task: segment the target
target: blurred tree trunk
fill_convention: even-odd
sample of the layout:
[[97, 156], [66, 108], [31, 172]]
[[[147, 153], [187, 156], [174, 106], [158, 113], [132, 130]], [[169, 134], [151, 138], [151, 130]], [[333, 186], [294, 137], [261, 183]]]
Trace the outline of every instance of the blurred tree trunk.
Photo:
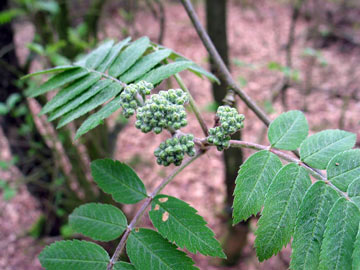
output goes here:
[[89, 41], [93, 38], [96, 42], [97, 40], [98, 24], [101, 13], [106, 1], [107, 0], [93, 0], [90, 5], [89, 9], [86, 15], [85, 16], [85, 23], [87, 27], [87, 32], [86, 36], [88, 41]]
[[[207, 30], [210, 37], [226, 65], [229, 66], [227, 35], [227, 0], [220, 1], [216, 0], [206, 0], [206, 12]], [[225, 173], [226, 197], [226, 212], [228, 220], [231, 220], [231, 209], [233, 201], [233, 195], [237, 173], [242, 162], [243, 157], [241, 149], [235, 148], [231, 148], [224, 151]], [[235, 264], [240, 256], [242, 249], [246, 243], [248, 228], [247, 224], [240, 224], [234, 227], [230, 225], [224, 248], [227, 255], [227, 264]], [[213, 95], [215, 100], [218, 105], [222, 104], [228, 90], [211, 58], [210, 61], [211, 71], [220, 78], [221, 84], [219, 85], [215, 83], [212, 86]], [[233, 134], [233, 139], [240, 139], [241, 133]]]
[[71, 27], [71, 21], [69, 17], [69, 12], [68, 1], [66, 0], [57, 0], [57, 2], [59, 6], [59, 12], [54, 17], [54, 24], [57, 34], [59, 40], [61, 40], [65, 41], [67, 45], [64, 47], [60, 49], [61, 54], [70, 59], [74, 59], [80, 52], [79, 48], [77, 48], [74, 46], [70, 46], [71, 43], [69, 39], [69, 34], [68, 32]]
[[[10, 149], [12, 153], [13, 157], [18, 157], [17, 167], [24, 176], [28, 175], [39, 169], [43, 160], [51, 159], [51, 152], [43, 142], [41, 135], [34, 129], [22, 135], [19, 134], [19, 129], [25, 122], [25, 116], [17, 117], [13, 117], [11, 113], [5, 115], [0, 117], [1, 126], [8, 140]], [[24, 72], [20, 66], [15, 51], [14, 34], [10, 23], [0, 24], [0, 48], [3, 50], [0, 56], [0, 69], [1, 73], [0, 80], [0, 102], [5, 102], [13, 94], [17, 94], [21, 95], [21, 103], [26, 103], [25, 98], [16, 83], [20, 75]], [[46, 189], [36, 188], [33, 184], [29, 183], [27, 188], [32, 192], [36, 191], [36, 195], [40, 198], [45, 197], [47, 193]], [[41, 146], [40, 152], [35, 155], [29, 155], [29, 151], [32, 143], [36, 143]], [[50, 181], [51, 176], [47, 171], [42, 171], [39, 177], [43, 181]], [[4, 0], [0, 2], [0, 11], [5, 11], [8, 7], [8, 0]], [[51, 216], [48, 218], [56, 218]]]
[[[0, 102], [5, 103], [8, 98], [13, 94], [20, 94], [23, 102], [25, 99], [17, 85], [16, 82], [22, 73], [22, 69], [19, 64], [15, 51], [14, 35], [10, 22], [5, 24], [0, 24], [0, 48], [2, 48], [0, 67], [1, 72], [0, 81]], [[10, 114], [7, 114], [1, 117], [1, 124], [5, 134], [9, 139], [10, 147], [13, 153], [19, 156], [20, 159], [26, 157], [26, 153], [29, 148], [29, 139], [33, 134], [26, 134], [27, 138], [21, 138], [18, 131], [19, 128], [24, 121], [24, 117], [14, 117]], [[8, 0], [0, 1], [0, 11], [3, 11], [7, 9]], [[25, 174], [28, 172], [25, 168], [20, 167], [19, 169]]]

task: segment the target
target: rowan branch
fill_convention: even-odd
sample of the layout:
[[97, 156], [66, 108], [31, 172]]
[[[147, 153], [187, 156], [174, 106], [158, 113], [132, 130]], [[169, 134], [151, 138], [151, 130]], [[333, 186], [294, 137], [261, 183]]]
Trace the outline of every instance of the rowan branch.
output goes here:
[[230, 72], [219, 54], [203, 26], [202, 26], [198, 17], [190, 1], [191, 0], [181, 0], [182, 3], [197, 32], [208, 52], [218, 69], [220, 75], [230, 89], [232, 89], [243, 101], [257, 116], [267, 127], [271, 121], [265, 113], [236, 83], [232, 77]]

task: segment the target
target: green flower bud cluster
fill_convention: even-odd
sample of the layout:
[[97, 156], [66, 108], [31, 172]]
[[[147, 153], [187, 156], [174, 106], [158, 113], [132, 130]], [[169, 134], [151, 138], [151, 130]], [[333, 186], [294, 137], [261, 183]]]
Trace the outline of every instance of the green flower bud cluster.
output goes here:
[[185, 109], [183, 105], [188, 101], [188, 95], [180, 89], [175, 90], [171, 89], [167, 91], [161, 91], [157, 94], [152, 95], [150, 99], [146, 100], [145, 105], [138, 109], [137, 114], [137, 120], [135, 123], [136, 128], [140, 129], [144, 133], [150, 132], [152, 130], [157, 134], [161, 133], [164, 128], [169, 128], [175, 130], [177, 130], [187, 125], [186, 114]]
[[231, 139], [230, 135], [234, 133], [244, 127], [244, 123], [245, 116], [238, 113], [236, 109], [228, 106], [220, 106], [217, 111], [217, 115], [220, 121], [220, 126], [215, 127], [209, 129], [209, 133], [208, 142], [216, 145], [218, 150], [221, 151], [229, 147], [230, 145], [230, 139]]
[[154, 154], [157, 158], [157, 163], [160, 165], [168, 166], [172, 163], [177, 166], [181, 165], [183, 159], [186, 154], [190, 156], [194, 156], [196, 152], [195, 151], [194, 137], [191, 133], [186, 135], [181, 135], [179, 138], [175, 137], [168, 139], [164, 142], [161, 143], [159, 147], [155, 150]]
[[123, 110], [123, 115], [127, 118], [128, 118], [134, 114], [137, 108], [141, 105], [137, 99], [136, 97], [139, 93], [144, 99], [145, 96], [150, 94], [152, 89], [153, 89], [153, 85], [152, 84], [145, 81], [140, 81], [139, 83], [127, 85], [124, 90], [120, 95], [121, 99], [120, 104], [122, 106]]

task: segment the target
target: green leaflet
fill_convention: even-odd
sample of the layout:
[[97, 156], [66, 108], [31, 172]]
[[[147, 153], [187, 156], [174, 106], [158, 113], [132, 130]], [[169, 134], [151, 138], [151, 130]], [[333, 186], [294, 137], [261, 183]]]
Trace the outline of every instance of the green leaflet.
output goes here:
[[87, 75], [87, 76], [76, 81], [67, 87], [61, 90], [45, 105], [41, 111], [41, 114], [45, 114], [48, 113], [65, 104], [74, 98], [79, 95], [98, 81], [100, 80], [101, 76], [100, 74], [93, 74], [95, 73]]
[[162, 236], [166, 238], [171, 242], [175, 242], [178, 246], [182, 248], [186, 247], [188, 251], [194, 253], [199, 252], [206, 255], [224, 258], [226, 257], [218, 241], [214, 237], [214, 233], [206, 226], [206, 222], [202, 217], [197, 214], [197, 211], [185, 202], [173, 197], [164, 195], [157, 195], [152, 202], [152, 209], [149, 213], [150, 218], [154, 226]]
[[119, 55], [111, 66], [109, 70], [109, 75], [114, 77], [118, 77], [130, 68], [143, 54], [146, 50], [150, 44], [148, 37], [143, 37], [133, 42], [124, 50]]
[[115, 239], [119, 237], [125, 230], [127, 226], [127, 220], [125, 216], [121, 210], [114, 206], [108, 204], [88, 203], [76, 208], [73, 212], [69, 217], [69, 223], [72, 228], [77, 232], [82, 234], [95, 240], [104, 241], [110, 241]]
[[[220, 82], [218, 78], [213, 74], [207, 71], [200, 66], [195, 63], [193, 63], [193, 65], [187, 69], [190, 71], [201, 78], [204, 78], [201, 76], [204, 76], [208, 78], [211, 82], [215, 82], [219, 84], [220, 84]], [[188, 59], [179, 53], [174, 51], [173, 51], [169, 58], [175, 61], [188, 61]], [[160, 48], [164, 48], [163, 46], [156, 44], [152, 44]]]
[[320, 264], [318, 269], [325, 270], [335, 269], [350, 270], [352, 269], [352, 257], [354, 249], [354, 244], [358, 231], [360, 219], [360, 214], [359, 210], [355, 205], [344, 198], [339, 198], [331, 210], [326, 225], [320, 256]]
[[126, 83], [129, 83], [134, 81], [142, 76], [147, 72], [157, 65], [171, 54], [172, 51], [168, 49], [163, 49], [154, 52], [143, 57], [139, 60], [126, 72], [122, 75], [120, 76], [120, 80]]
[[175, 245], [169, 242], [156, 232], [152, 230], [142, 228], [137, 231], [132, 231], [127, 242], [127, 253], [132, 263], [136, 269], [147, 270], [181, 270], [188, 270], [199, 269], [192, 265], [195, 263], [183, 252], [177, 249]]
[[266, 196], [264, 207], [261, 217], [258, 222], [258, 228], [255, 233], [256, 237], [255, 244], [257, 255], [260, 261], [270, 258], [272, 255], [276, 254], [290, 241], [293, 231], [295, 225], [296, 217], [302, 199], [306, 191], [311, 184], [310, 178], [305, 169], [293, 163], [290, 163], [282, 168], [275, 177], [269, 188], [268, 194]]
[[360, 208], [360, 177], [358, 177], [352, 182], [351, 183], [348, 187], [347, 191], [348, 195], [356, 205]]
[[265, 196], [272, 181], [276, 174], [281, 168], [282, 164], [279, 158], [274, 154], [269, 151], [264, 150], [251, 155], [241, 166], [236, 179], [236, 185], [234, 193], [233, 216], [233, 224], [236, 224], [243, 220], [247, 219], [252, 215], [256, 215], [261, 209], [264, 203]]
[[101, 90], [101, 92], [87, 101], [86, 102], [75, 109], [71, 111], [62, 117], [57, 127], [58, 128], [60, 128], [81, 116], [87, 113], [106, 102], [107, 101], [118, 94], [123, 89], [121, 85], [117, 83], [114, 82], [107, 87]]
[[356, 139], [356, 134], [348, 132], [341, 130], [325, 130], [309, 137], [304, 140], [300, 147], [300, 156], [301, 160], [310, 166], [319, 169], [326, 169], [326, 167], [331, 158], [337, 154], [343, 151], [351, 149], [355, 145]]
[[110, 116], [113, 113], [118, 109], [120, 108], [120, 103], [119, 105], [120, 100], [120, 96], [118, 96], [108, 103], [96, 113], [94, 113], [85, 120], [77, 131], [76, 134], [75, 139], [77, 139], [81, 136], [88, 132], [90, 130], [103, 123], [103, 120]]
[[188, 70], [192, 72], [198, 76], [202, 78], [202, 74], [203, 75], [208, 78], [211, 82], [217, 82], [215, 83], [220, 84], [220, 82], [218, 78], [213, 74], [204, 69], [200, 66], [194, 63], [193, 65], [188, 68]]
[[270, 125], [268, 131], [268, 138], [270, 142], [272, 147], [285, 150], [296, 150], [307, 136], [309, 130], [307, 121], [303, 113], [299, 111], [293, 110], [282, 114], [275, 119]]
[[134, 266], [128, 263], [124, 262], [117, 262], [114, 266], [114, 270], [136, 270]]
[[26, 93], [29, 97], [36, 97], [40, 95], [65, 85], [66, 84], [71, 82], [82, 77], [83, 77], [89, 73], [86, 69], [79, 67], [75, 69], [66, 70], [60, 73], [55, 75], [43, 84], [31, 91]]
[[21, 76], [21, 80], [29, 78], [35, 76], [42, 75], [46, 74], [59, 72], [61, 71], [65, 71], [67, 70], [79, 68], [79, 67], [71, 65], [63, 65], [65, 66], [60, 66], [44, 70], [43, 70], [36, 72], [28, 74], [22, 77]]
[[124, 46], [125, 46], [130, 42], [131, 38], [129, 37], [125, 39], [116, 44], [111, 50], [99, 67], [97, 67], [97, 70], [101, 72], [105, 72], [113, 63], [120, 52]]
[[108, 263], [110, 259], [106, 251], [100, 246], [94, 243], [85, 241], [74, 240], [70, 241], [59, 241], [52, 244], [43, 249], [39, 256], [40, 261], [42, 266], [47, 270], [68, 270], [72, 269], [81, 270], [106, 270]]
[[91, 87], [84, 93], [83, 94], [78, 96], [69, 102], [62, 106], [57, 109], [51, 113], [48, 119], [50, 121], [52, 121], [60, 117], [81, 105], [86, 101], [100, 92], [104, 88], [109, 86], [112, 82], [111, 80], [105, 79], [106, 80], [101, 80], [99, 81]]
[[338, 154], [331, 159], [327, 167], [327, 176], [330, 181], [337, 187], [343, 191], [347, 191], [348, 185], [356, 179], [360, 178], [360, 149], [352, 149]]
[[360, 196], [360, 177], [358, 178], [357, 178], [349, 185], [347, 190], [348, 196], [353, 198], [354, 197]]
[[147, 197], [146, 190], [144, 184], [136, 174], [130, 167], [125, 164], [118, 161], [113, 160], [109, 159], [99, 159], [91, 162], [91, 170], [94, 180], [103, 191], [112, 195], [113, 199], [118, 202], [128, 204], [134, 204]]
[[159, 83], [165, 79], [190, 67], [194, 63], [190, 61], [176, 61], [178, 62], [173, 62], [169, 64], [165, 65], [163, 65], [157, 68], [152, 70], [146, 74], [141, 78], [138, 80], [144, 80], [151, 83], [155, 85]]
[[358, 229], [357, 237], [356, 235], [356, 240], [354, 246], [354, 251], [352, 257], [353, 261], [352, 265], [352, 269], [356, 270], [360, 269], [360, 226]]
[[[100, 46], [87, 55], [83, 61], [85, 61], [85, 62], [84, 66], [90, 69], [96, 69], [108, 55], [114, 43], [114, 41], [113, 40], [109, 40], [100, 45]], [[83, 64], [79, 62], [76, 64], [81, 65]]]
[[315, 183], [308, 189], [300, 206], [297, 218], [292, 245], [292, 251], [290, 269], [299, 270], [301, 269], [306, 270], [317, 270], [319, 265], [321, 245], [325, 229], [325, 225], [331, 209], [339, 197], [336, 191], [335, 191], [323, 182], [319, 181]]

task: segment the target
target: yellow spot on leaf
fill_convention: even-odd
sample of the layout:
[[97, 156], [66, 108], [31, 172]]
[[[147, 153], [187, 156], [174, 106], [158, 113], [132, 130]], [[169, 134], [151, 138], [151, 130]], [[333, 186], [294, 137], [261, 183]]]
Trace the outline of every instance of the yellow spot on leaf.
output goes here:
[[167, 221], [169, 217], [169, 213], [165, 211], [162, 216], [162, 220], [163, 222]]
[[160, 207], [157, 203], [154, 209], [156, 211], [160, 209]]
[[137, 228], [136, 227], [135, 232], [139, 232], [139, 228]]
[[169, 198], [164, 197], [166, 198], [160, 198], [159, 201], [163, 203], [169, 200], [167, 199]]

